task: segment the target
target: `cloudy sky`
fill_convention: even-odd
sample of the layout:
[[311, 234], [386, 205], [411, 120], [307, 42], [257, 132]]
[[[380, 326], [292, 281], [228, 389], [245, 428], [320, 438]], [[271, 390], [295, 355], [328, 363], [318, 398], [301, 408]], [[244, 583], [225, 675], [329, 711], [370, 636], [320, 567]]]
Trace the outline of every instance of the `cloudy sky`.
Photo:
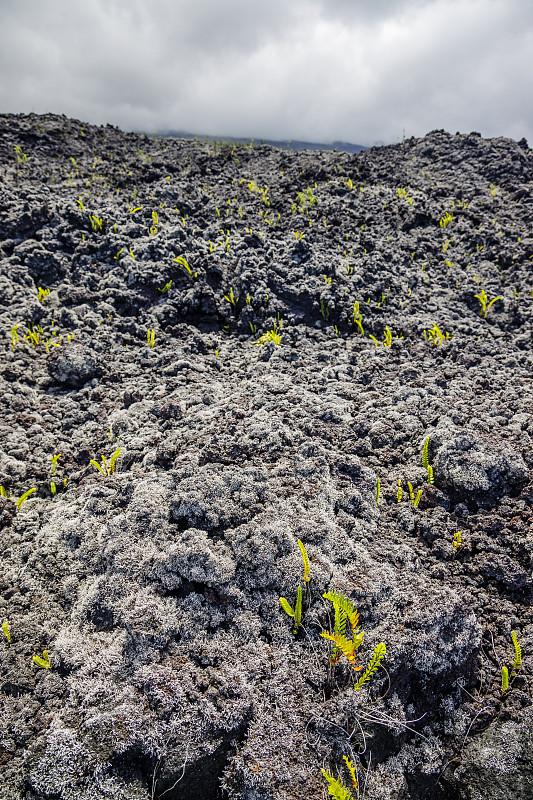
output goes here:
[[394, 143], [404, 136], [420, 136], [439, 127], [452, 133], [478, 131], [485, 137], [507, 136], [533, 143], [533, 1], [525, 0], [235, 0], [0, 0], [0, 112], [62, 113], [94, 124], [111, 123], [125, 130], [157, 131], [178, 130], [196, 134], [326, 142], [341, 140], [359, 144]]

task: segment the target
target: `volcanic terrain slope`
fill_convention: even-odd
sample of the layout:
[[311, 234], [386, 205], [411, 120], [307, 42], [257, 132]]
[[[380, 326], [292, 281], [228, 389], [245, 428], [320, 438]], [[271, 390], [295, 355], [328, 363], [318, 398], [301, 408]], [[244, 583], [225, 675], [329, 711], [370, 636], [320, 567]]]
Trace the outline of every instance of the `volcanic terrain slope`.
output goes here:
[[0, 116], [0, 722], [0, 798], [14, 800], [321, 800], [330, 790], [346, 800], [522, 800], [533, 797], [532, 600], [533, 514], [533, 155], [526, 142], [438, 132], [354, 155], [150, 137], [52, 115]]

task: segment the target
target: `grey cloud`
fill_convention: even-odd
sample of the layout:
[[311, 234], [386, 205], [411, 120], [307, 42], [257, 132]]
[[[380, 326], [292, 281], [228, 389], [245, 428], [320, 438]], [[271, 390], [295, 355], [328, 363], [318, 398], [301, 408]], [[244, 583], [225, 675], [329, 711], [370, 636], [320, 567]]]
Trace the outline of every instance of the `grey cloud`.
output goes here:
[[73, 3], [66, 0], [19, 0], [16, 6], [0, 5], [0, 111], [55, 111], [92, 122], [120, 124], [124, 129], [178, 129], [203, 134], [328, 141], [340, 139], [366, 144], [398, 140], [402, 135], [422, 135], [430, 129], [478, 130], [485, 136], [504, 135], [533, 138], [533, 115], [529, 102], [530, 53], [533, 49], [533, 4], [520, 0], [380, 0], [273, 0], [268, 5], [242, 0], [150, 0], [94, 0], [90, 3]]

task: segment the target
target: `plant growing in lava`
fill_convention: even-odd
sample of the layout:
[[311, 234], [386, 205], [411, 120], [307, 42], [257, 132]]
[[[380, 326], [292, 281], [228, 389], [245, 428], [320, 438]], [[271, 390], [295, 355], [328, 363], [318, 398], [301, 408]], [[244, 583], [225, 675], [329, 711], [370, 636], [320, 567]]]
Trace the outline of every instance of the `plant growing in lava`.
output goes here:
[[110, 475], [114, 473], [116, 466], [116, 462], [121, 450], [120, 446], [111, 456], [108, 464], [103, 454], [101, 454], [102, 464], [101, 466], [97, 461], [91, 459], [90, 462], [92, 464], [104, 475]]
[[[356, 652], [363, 642], [364, 632], [359, 629], [359, 615], [350, 600], [339, 592], [326, 592], [323, 597], [331, 601], [333, 605], [335, 614], [334, 629], [333, 633], [324, 630], [320, 635], [334, 643], [329, 662], [331, 667], [328, 673], [328, 685], [332, 684], [334, 667], [344, 654], [354, 671], [358, 672], [363, 668], [357, 665]], [[377, 670], [386, 652], [386, 645], [382, 642], [375, 647], [370, 663], [361, 677], [356, 681], [354, 689], [359, 691]], [[352, 634], [350, 640], [346, 635], [346, 628], [349, 621]]]
[[487, 312], [494, 302], [504, 297], [498, 296], [493, 299], [487, 304], [488, 298], [483, 288], [480, 294], [474, 296], [479, 300], [481, 305], [480, 314], [483, 318], [486, 318]]
[[[283, 609], [290, 617], [294, 619], [294, 623], [292, 631], [295, 636], [301, 624], [301, 620], [303, 600], [302, 588], [299, 583], [297, 591], [297, 596], [294, 608], [291, 607], [287, 600], [283, 597], [278, 598]], [[299, 538], [297, 542], [301, 552], [304, 566], [304, 576], [303, 574], [304, 587], [306, 587], [310, 579], [310, 566], [309, 561], [305, 547]]]

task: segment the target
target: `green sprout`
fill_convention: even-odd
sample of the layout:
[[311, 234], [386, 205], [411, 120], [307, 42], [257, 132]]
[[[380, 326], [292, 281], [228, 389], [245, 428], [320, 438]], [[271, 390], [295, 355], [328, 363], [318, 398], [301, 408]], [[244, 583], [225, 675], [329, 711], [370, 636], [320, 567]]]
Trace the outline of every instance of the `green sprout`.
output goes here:
[[43, 658], [35, 655], [32, 657], [34, 662], [38, 666], [45, 669], [51, 669], [51, 663], [49, 659], [47, 650], [43, 650]]
[[193, 274], [191, 269], [186, 259], [180, 256], [177, 257], [173, 259], [173, 260], [186, 268], [191, 278], [196, 278], [198, 273], [196, 271], [193, 276]]
[[16, 345], [19, 341], [19, 336], [18, 338], [17, 330], [20, 326], [20, 324], [16, 324], [11, 330], [11, 336], [12, 344], [11, 349], [14, 351]]
[[52, 475], [56, 476], [56, 468], [58, 460], [61, 455], [61, 453], [56, 454], [51, 456], [52, 466]]
[[506, 666], [502, 666], [502, 676], [501, 689], [502, 693], [503, 693], [508, 690], [509, 684], [509, 677], [508, 670]]
[[[267, 332], [260, 337], [253, 345], [261, 346], [265, 344], [269, 341], [273, 341], [276, 346], [279, 346], [281, 341], [281, 335], [277, 331], [277, 323], [274, 323], [274, 329]], [[282, 320], [280, 320], [280, 329], [282, 328], [283, 324]]]
[[50, 294], [50, 290], [48, 289], [43, 289], [42, 287], [38, 287], [38, 301], [42, 303], [45, 297], [49, 294]]
[[425, 439], [422, 456], [422, 466], [427, 470], [428, 478], [428, 484], [434, 484], [434, 478], [433, 469], [428, 460], [429, 436]]
[[431, 345], [435, 346], [437, 345], [441, 345], [444, 340], [450, 339], [449, 332], [442, 333], [435, 323], [432, 328], [423, 331], [423, 335], [425, 339], [429, 341]]
[[147, 334], [147, 340], [149, 344], [151, 349], [153, 349], [155, 341], [155, 329], [148, 329]]
[[97, 461], [91, 459], [90, 462], [92, 464], [104, 475], [111, 475], [114, 473], [116, 466], [116, 460], [120, 453], [121, 449], [120, 447], [110, 456], [109, 466], [103, 454], [101, 454], [102, 464], [101, 466]]
[[352, 793], [347, 788], [344, 784], [341, 778], [336, 779], [325, 769], [321, 769], [322, 774], [328, 783], [328, 795], [335, 800], [354, 800]]
[[444, 229], [451, 223], [453, 219], [453, 215], [447, 212], [440, 218], [439, 222], [440, 228]]
[[3, 632], [7, 640], [8, 644], [10, 644], [12, 640], [10, 634], [7, 620], [3, 622], [2, 627]]
[[408, 483], [410, 500], [413, 507], [417, 508], [419, 504], [423, 491], [422, 489], [418, 490], [416, 497], [415, 495], [414, 490], [412, 485], [409, 481]]
[[401, 484], [402, 482], [400, 478], [398, 481], [397, 500], [397, 502], [400, 503], [402, 499], [403, 495], [403, 490]]
[[[12, 497], [8, 498], [16, 503], [18, 511], [27, 499], [28, 499], [29, 495], [36, 491], [35, 487], [26, 492], [17, 500]], [[0, 495], [7, 498], [8, 496], [6, 492], [4, 487], [0, 484]]]
[[322, 315], [325, 320], [329, 319], [329, 310], [323, 300], [322, 298], [320, 303], [321, 307], [321, 311]]
[[224, 294], [224, 299], [228, 300], [229, 303], [235, 307], [237, 306], [238, 300], [240, 298], [234, 296], [233, 287], [230, 287], [230, 289], [229, 296], [225, 295]]
[[103, 223], [103, 219], [89, 214], [89, 218], [91, 222], [91, 225], [93, 232], [97, 232], [102, 230]]
[[376, 495], [376, 506], [378, 506], [379, 499], [381, 490], [380, 481], [379, 477], [377, 478]]
[[294, 235], [296, 240], [298, 241], [306, 237], [303, 231], [294, 231], [293, 234]]
[[453, 534], [453, 539], [452, 544], [454, 548], [456, 554], [457, 554], [462, 545], [462, 536], [460, 531], [458, 531]]
[[170, 288], [172, 284], [172, 280], [170, 280], [170, 281], [166, 283], [164, 287], [162, 289], [158, 288], [158, 292], [159, 290], [162, 294], [163, 293], [167, 292]]
[[[297, 591], [297, 596], [294, 610], [283, 596], [278, 599], [283, 609], [290, 617], [294, 619], [294, 623], [292, 633], [296, 635], [301, 624], [302, 606], [303, 598], [301, 585], [299, 583]], [[305, 547], [299, 538], [297, 541], [301, 552], [304, 566], [304, 574], [303, 576], [304, 586], [306, 586], [310, 579], [310, 564]]]
[[360, 331], [362, 336], [364, 337], [364, 332], [362, 324], [362, 315], [359, 310], [359, 303], [354, 301], [353, 306], [353, 322], [358, 325]]
[[479, 295], [474, 296], [479, 299], [481, 305], [480, 316], [486, 318], [487, 312], [494, 302], [498, 300], [503, 298], [502, 296], [498, 296], [493, 299], [487, 304], [488, 296], [487, 298], [484, 288]]

